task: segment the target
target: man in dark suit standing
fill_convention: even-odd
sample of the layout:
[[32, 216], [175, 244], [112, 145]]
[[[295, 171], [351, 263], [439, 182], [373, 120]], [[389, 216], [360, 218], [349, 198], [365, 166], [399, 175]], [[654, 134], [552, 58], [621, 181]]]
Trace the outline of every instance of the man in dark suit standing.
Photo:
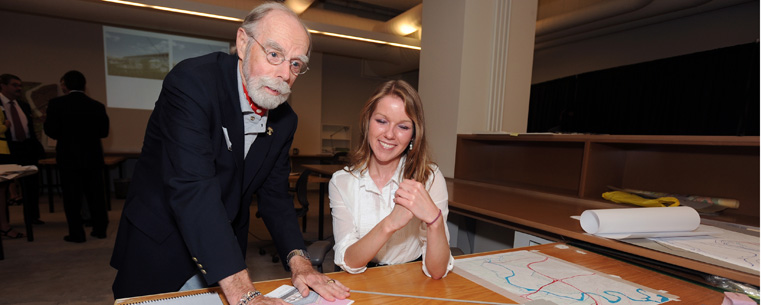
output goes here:
[[292, 283], [305, 296], [311, 288], [328, 300], [348, 298], [348, 288], [312, 269], [294, 209], [292, 196], [288, 194], [289, 153], [298, 118], [286, 100], [297, 77], [307, 71], [311, 39], [305, 27], [294, 13], [280, 3], [268, 2], [251, 11], [237, 32], [236, 41], [237, 55], [214, 53], [181, 62], [167, 75], [147, 126], [141, 154], [137, 162], [120, 222], [111, 263], [118, 271], [113, 287], [115, 298], [183, 290], [219, 285], [229, 304], [286, 304], [260, 295], [251, 282], [245, 260], [250, 215], [249, 208], [254, 192], [258, 197], [259, 211], [277, 247], [284, 264], [292, 273]]
[[[11, 154], [12, 161], [16, 164], [37, 166], [39, 161], [44, 155], [44, 148], [37, 138], [32, 115], [32, 110], [29, 104], [19, 99], [22, 94], [22, 83], [20, 77], [10, 74], [1, 74], [0, 79], [0, 98], [5, 116], [12, 124], [5, 134]], [[33, 224], [45, 224], [40, 218], [39, 203], [39, 178], [36, 174], [20, 179], [24, 204], [25, 219], [31, 219]]]
[[64, 74], [60, 84], [64, 95], [50, 100], [47, 109], [47, 116], [44, 126], [45, 133], [51, 138], [56, 139], [56, 161], [60, 171], [64, 208], [68, 225], [69, 234], [63, 238], [68, 242], [82, 243], [86, 241], [82, 215], [82, 200], [86, 199], [93, 226], [91, 236], [102, 239], [106, 237], [106, 230], [108, 222], [103, 173], [104, 162], [101, 138], [107, 137], [109, 132], [109, 119], [103, 104], [87, 96], [84, 91], [86, 83], [85, 77], [81, 72], [72, 70]]

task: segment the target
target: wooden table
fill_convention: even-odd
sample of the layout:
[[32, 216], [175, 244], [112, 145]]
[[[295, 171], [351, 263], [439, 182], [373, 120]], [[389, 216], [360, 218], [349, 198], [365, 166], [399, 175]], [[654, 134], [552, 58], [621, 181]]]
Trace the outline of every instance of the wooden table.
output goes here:
[[[328, 273], [328, 276], [339, 281], [353, 290], [350, 297], [357, 304], [468, 304], [467, 301], [488, 302], [506, 304], [516, 304], [516, 302], [490, 290], [455, 273], [451, 273], [441, 280], [436, 280], [426, 277], [421, 270], [421, 261], [404, 264], [371, 268], [364, 273], [353, 275], [343, 272]], [[619, 276], [625, 280], [648, 287], [654, 290], [663, 290], [678, 297], [680, 301], [672, 301], [664, 304], [720, 304], [723, 299], [722, 293], [688, 282], [604, 256], [559, 244], [544, 245], [456, 257], [461, 258], [481, 255], [522, 250], [537, 250], [544, 254], [604, 273]], [[116, 300], [114, 304], [118, 305], [210, 291], [214, 291], [222, 294], [220, 288], [209, 288], [185, 292], [146, 296]], [[256, 288], [264, 293], [271, 291], [282, 285], [291, 285], [290, 279], [255, 282]]]
[[[326, 178], [330, 178], [332, 174], [344, 168], [345, 165], [335, 164], [302, 164], [301, 166], [312, 171], [318, 173], [322, 177]], [[324, 231], [324, 199], [327, 186], [329, 180], [320, 182], [319, 191], [318, 226], [318, 239], [321, 240], [323, 239]]]
[[[110, 188], [111, 180], [109, 172], [110, 168], [119, 167], [119, 176], [122, 177], [122, 170], [121, 165], [127, 159], [122, 156], [104, 156], [104, 183], [106, 198], [106, 206], [109, 211], [111, 208], [111, 193]], [[39, 160], [39, 164], [44, 170], [46, 175], [48, 190], [49, 212], [54, 213], [54, 207], [53, 190], [55, 186], [53, 183], [53, 172], [56, 168], [57, 164], [55, 158], [48, 158]]]
[[468, 181], [447, 178], [450, 211], [472, 218], [488, 222], [541, 237], [550, 240], [575, 242], [595, 247], [597, 252], [606, 251], [611, 255], [618, 255], [622, 258], [650, 264], [657, 268], [671, 268], [677, 275], [697, 278], [694, 271], [723, 277], [757, 286], [759, 285], [759, 276], [706, 263], [662, 252], [640, 247], [627, 243], [586, 234], [581, 227], [578, 220], [572, 219], [571, 216], [577, 216], [587, 209], [611, 208], [611, 203], [569, 197]]

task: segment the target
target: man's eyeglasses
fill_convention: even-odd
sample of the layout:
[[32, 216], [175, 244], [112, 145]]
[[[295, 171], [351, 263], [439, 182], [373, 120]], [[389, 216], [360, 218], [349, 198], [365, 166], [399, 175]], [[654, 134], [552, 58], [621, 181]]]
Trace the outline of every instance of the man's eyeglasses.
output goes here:
[[[286, 61], [284, 54], [280, 51], [272, 49], [267, 49], [253, 37], [254, 36], [249, 35], [262, 49], [268, 62], [273, 65], [278, 65]], [[297, 75], [301, 75], [307, 72], [309, 69], [306, 63], [299, 59], [288, 59], [289, 67], [292, 74]]]

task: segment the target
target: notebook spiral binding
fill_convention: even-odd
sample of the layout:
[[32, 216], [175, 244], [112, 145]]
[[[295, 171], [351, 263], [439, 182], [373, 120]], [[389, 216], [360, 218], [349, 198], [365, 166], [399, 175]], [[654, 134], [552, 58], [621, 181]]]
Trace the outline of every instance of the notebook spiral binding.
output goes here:
[[183, 304], [187, 305], [196, 304], [212, 304], [208, 301], [216, 299], [219, 302], [213, 304], [222, 304], [222, 303], [217, 292], [204, 292], [195, 294], [180, 296], [173, 297], [169, 297], [161, 299], [150, 300], [133, 303], [127, 303], [130, 305], [166, 305]]

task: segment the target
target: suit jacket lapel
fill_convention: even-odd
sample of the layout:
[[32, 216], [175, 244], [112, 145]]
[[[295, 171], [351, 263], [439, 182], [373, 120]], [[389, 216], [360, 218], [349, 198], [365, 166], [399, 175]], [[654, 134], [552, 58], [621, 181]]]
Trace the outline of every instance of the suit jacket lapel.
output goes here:
[[222, 95], [228, 97], [223, 99], [220, 103], [222, 126], [226, 128], [228, 133], [229, 139], [232, 143], [231, 148], [235, 156], [236, 168], [243, 168], [244, 141], [243, 134], [242, 112], [240, 105], [237, 83], [237, 56], [226, 56], [222, 64], [222, 76], [224, 79], [223, 85], [220, 89]]
[[265, 133], [260, 133], [252, 145], [245, 159], [244, 180], [244, 193], [260, 169], [262, 164], [269, 153], [274, 135], [268, 135]]

